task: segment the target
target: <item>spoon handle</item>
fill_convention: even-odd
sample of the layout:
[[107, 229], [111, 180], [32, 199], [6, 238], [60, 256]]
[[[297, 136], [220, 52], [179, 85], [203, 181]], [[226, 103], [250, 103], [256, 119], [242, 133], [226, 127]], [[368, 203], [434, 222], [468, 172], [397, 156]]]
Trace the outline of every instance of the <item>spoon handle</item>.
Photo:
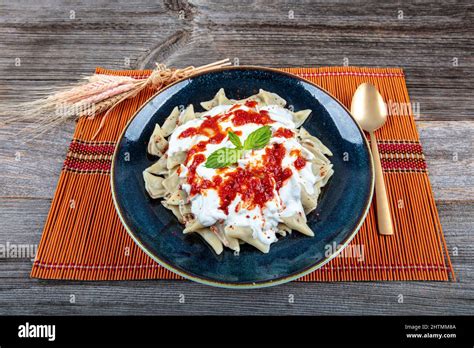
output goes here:
[[375, 192], [378, 228], [379, 234], [384, 235], [391, 235], [394, 233], [393, 224], [390, 211], [383, 174], [376, 138], [374, 132], [370, 132], [371, 146], [374, 164], [375, 174]]

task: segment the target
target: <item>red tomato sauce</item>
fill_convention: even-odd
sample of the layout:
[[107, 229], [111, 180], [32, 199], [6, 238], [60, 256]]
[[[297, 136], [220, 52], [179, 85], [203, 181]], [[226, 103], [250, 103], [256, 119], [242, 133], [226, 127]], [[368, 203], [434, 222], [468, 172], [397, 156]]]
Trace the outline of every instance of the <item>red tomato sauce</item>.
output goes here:
[[274, 132], [273, 136], [277, 137], [292, 138], [294, 135], [293, 131], [289, 130], [291, 129], [283, 128], [278, 128], [277, 131]]
[[178, 138], [185, 138], [194, 136], [199, 135], [203, 135], [208, 137], [209, 139], [200, 142], [192, 147], [188, 152], [186, 160], [186, 163], [188, 163], [190, 158], [195, 154], [201, 152], [205, 151], [207, 144], [216, 144], [220, 143], [224, 140], [227, 135], [227, 132], [222, 130], [219, 124], [219, 122], [222, 116], [218, 115], [213, 117], [206, 117], [199, 127], [191, 127], [185, 130], [180, 134], [179, 134]]
[[196, 178], [196, 169], [200, 164], [205, 162], [206, 158], [203, 154], [196, 154], [193, 159], [191, 164], [188, 168], [187, 182], [191, 185], [190, 196], [200, 193], [202, 189], [203, 190], [211, 188], [215, 188], [222, 184], [222, 177], [218, 176], [214, 176], [212, 181], [200, 178]]
[[212, 138], [222, 132], [219, 122], [221, 117], [222, 116], [218, 115], [213, 117], [206, 117], [199, 127], [191, 127], [183, 131], [177, 138], [185, 138], [198, 135], [204, 135]]
[[[219, 176], [215, 176], [212, 181], [206, 180], [201, 180], [198, 184], [191, 182], [191, 193], [198, 193], [200, 189], [207, 188], [212, 188], [216, 189], [220, 200], [220, 204], [219, 208], [227, 214], [231, 203], [239, 193], [246, 208], [250, 210], [258, 206], [262, 208], [268, 201], [274, 198], [274, 189], [279, 190], [287, 179], [291, 177], [292, 173], [291, 169], [287, 168], [282, 168], [281, 164], [286, 151], [282, 144], [273, 144], [273, 146], [266, 149], [262, 165], [256, 168], [248, 167], [244, 168], [238, 167], [235, 171], [225, 174], [224, 179]], [[240, 206], [235, 208], [240, 209]]]
[[[227, 214], [230, 205], [239, 193], [243, 202], [235, 208], [239, 209], [244, 208], [251, 210], [258, 206], [262, 208], [268, 201], [274, 198], [274, 190], [278, 191], [292, 174], [291, 168], [282, 168], [282, 163], [286, 150], [283, 144], [274, 144], [267, 148], [258, 167], [237, 167], [234, 171], [227, 173], [223, 169], [209, 181], [196, 175], [196, 168], [207, 160], [203, 153], [208, 143], [215, 144], [220, 143], [226, 138], [228, 129], [222, 130], [219, 123], [229, 117], [229, 113], [222, 115], [208, 116], [199, 127], [192, 127], [183, 131], [178, 137], [182, 138], [200, 135], [204, 135], [210, 138], [194, 145], [188, 152], [186, 162], [188, 167], [187, 182], [191, 186], [190, 195], [200, 194], [202, 190], [213, 188], [217, 191], [219, 198], [219, 208]], [[233, 115], [232, 122], [235, 126], [251, 123], [265, 125], [273, 122], [266, 111], [239, 110], [229, 112]], [[293, 137], [293, 131], [281, 128], [277, 131], [285, 137]], [[253, 101], [246, 101], [248, 107], [254, 106]], [[297, 162], [301, 165], [301, 160], [306, 161], [298, 156]], [[237, 136], [242, 132], [236, 131]]]
[[304, 168], [305, 167], [307, 162], [306, 159], [300, 156], [298, 156], [294, 163], [295, 168], [298, 170], [300, 170]]
[[250, 108], [255, 108], [257, 104], [257, 101], [253, 100], [250, 100], [246, 101], [244, 105]]
[[295, 149], [290, 152], [291, 157], [292, 156], [296, 156], [297, 157], [294, 163], [294, 165], [297, 170], [301, 170], [302, 169], [306, 166], [307, 160], [301, 155], [301, 151], [297, 149]]
[[265, 125], [270, 124], [274, 122], [269, 116], [268, 112], [266, 110], [262, 110], [259, 112], [252, 110], [245, 110], [239, 109], [234, 111], [234, 116], [231, 122], [236, 126], [241, 126], [250, 123]]

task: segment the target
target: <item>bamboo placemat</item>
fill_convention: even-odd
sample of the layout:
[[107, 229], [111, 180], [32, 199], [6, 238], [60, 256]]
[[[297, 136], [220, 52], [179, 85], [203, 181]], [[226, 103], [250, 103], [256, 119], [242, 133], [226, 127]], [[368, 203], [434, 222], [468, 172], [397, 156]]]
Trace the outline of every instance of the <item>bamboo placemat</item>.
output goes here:
[[[402, 69], [391, 68], [327, 67], [323, 68], [287, 68], [282, 70], [298, 75], [324, 88], [348, 106], [357, 86], [366, 81], [376, 85], [389, 106], [388, 123], [376, 133], [382, 158], [385, 179], [396, 233], [392, 236], [380, 236], [377, 231], [373, 204], [360, 231], [343, 253], [318, 270], [298, 280], [304, 281], [421, 280], [446, 280], [455, 279], [429, 181], [426, 165], [414, 119]], [[31, 273], [32, 277], [52, 279], [99, 280], [140, 279], [180, 279], [180, 277], [162, 267], [145, 254], [131, 239], [120, 222], [113, 205], [109, 181], [111, 161], [116, 142], [127, 122], [135, 112], [154, 92], [146, 89], [132, 99], [124, 101], [109, 114], [105, 127], [93, 142], [91, 138], [99, 126], [100, 118], [79, 120], [66, 158]], [[95, 73], [146, 77], [151, 71], [115, 71], [97, 68]]]

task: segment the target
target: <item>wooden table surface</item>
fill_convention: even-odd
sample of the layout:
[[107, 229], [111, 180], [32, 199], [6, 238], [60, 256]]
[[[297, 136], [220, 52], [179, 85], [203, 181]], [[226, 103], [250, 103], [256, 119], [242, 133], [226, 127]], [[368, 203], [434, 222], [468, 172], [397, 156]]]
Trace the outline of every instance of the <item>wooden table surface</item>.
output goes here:
[[[147, 3], [125, 0], [110, 5], [105, 1], [2, 1], [0, 7], [0, 103], [16, 104], [48, 94], [49, 87], [69, 84], [90, 73], [98, 66], [116, 69], [152, 67], [155, 61], [175, 66], [201, 65], [227, 56], [237, 63], [276, 67], [293, 66], [334, 66], [346, 64], [361, 66], [404, 67], [411, 99], [421, 107], [417, 123], [442, 224], [458, 282], [387, 282], [291, 283], [276, 287], [249, 291], [217, 289], [185, 281], [137, 281], [99, 282], [49, 281], [29, 278], [31, 259], [0, 258], [0, 314], [367, 314], [473, 314], [474, 293], [473, 223], [474, 219], [473, 144], [474, 117], [473, 96], [474, 79], [473, 2], [419, 2], [412, 4], [403, 2], [305, 1], [284, 2], [280, 1], [151, 1]], [[75, 122], [70, 122], [24, 145], [16, 135], [22, 124], [0, 128], [0, 243], [38, 245]]]

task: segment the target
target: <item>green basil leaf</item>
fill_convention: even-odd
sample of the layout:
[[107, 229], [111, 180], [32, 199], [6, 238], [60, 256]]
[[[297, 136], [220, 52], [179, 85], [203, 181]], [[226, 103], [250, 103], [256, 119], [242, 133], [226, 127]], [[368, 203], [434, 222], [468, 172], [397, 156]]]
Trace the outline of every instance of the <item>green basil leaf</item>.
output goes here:
[[228, 131], [229, 140], [231, 141], [234, 146], [236, 146], [237, 149], [242, 149], [242, 144], [239, 138], [234, 132], [230, 131]]
[[220, 148], [212, 153], [208, 158], [205, 164], [205, 167], [214, 169], [219, 168], [225, 167], [235, 163], [238, 161], [242, 153], [242, 149], [228, 148]]
[[246, 139], [243, 146], [244, 150], [260, 149], [266, 146], [268, 143], [270, 139], [272, 134], [271, 129], [269, 126], [264, 126], [260, 128], [249, 134], [249, 135]]

